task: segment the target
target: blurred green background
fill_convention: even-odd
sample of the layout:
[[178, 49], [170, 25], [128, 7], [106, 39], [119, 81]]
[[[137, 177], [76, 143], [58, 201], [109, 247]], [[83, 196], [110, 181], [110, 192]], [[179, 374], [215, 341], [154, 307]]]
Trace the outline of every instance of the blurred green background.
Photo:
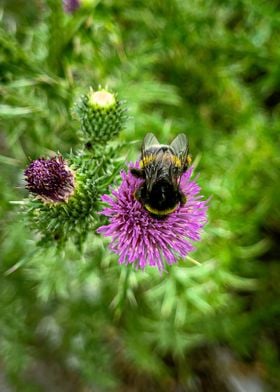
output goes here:
[[[278, 1], [247, 0], [173, 1], [89, 1], [72, 14], [65, 13], [59, 0], [42, 1], [2, 0], [0, 7], [1, 28], [0, 33], [0, 115], [1, 213], [0, 315], [0, 391], [65, 391], [69, 392], [114, 391], [280, 391], [280, 385], [280, 279], [279, 254], [280, 214], [279, 210], [280, 42], [280, 10]], [[58, 256], [53, 249], [36, 251], [36, 239], [24, 224], [19, 205], [11, 202], [21, 200], [27, 195], [23, 185], [23, 171], [30, 160], [54, 151], [67, 152], [78, 147], [78, 123], [71, 115], [71, 108], [79, 95], [100, 84], [116, 91], [127, 102], [130, 118], [120, 140], [140, 142], [128, 145], [126, 159], [136, 159], [141, 141], [148, 131], [154, 132], [161, 141], [167, 143], [180, 131], [187, 134], [203, 194], [211, 199], [209, 206], [209, 222], [196, 252], [192, 255], [202, 266], [194, 265], [188, 260], [182, 261], [161, 276], [155, 270], [137, 271], [118, 265], [117, 258], [107, 250], [107, 242], [93, 234], [89, 236], [85, 252], [81, 255], [71, 244]]]

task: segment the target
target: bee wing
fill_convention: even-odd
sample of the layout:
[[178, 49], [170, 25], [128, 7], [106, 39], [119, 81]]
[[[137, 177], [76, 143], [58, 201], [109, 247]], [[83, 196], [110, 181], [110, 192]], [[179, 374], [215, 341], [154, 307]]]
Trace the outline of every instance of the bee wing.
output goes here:
[[187, 138], [185, 134], [179, 134], [172, 142], [170, 146], [171, 146], [174, 151], [175, 155], [180, 159], [182, 171], [184, 168], [186, 163], [188, 151], [188, 142]]
[[145, 137], [144, 138], [142, 146], [142, 153], [143, 153], [148, 149], [153, 146], [156, 146], [160, 144], [157, 139], [154, 135], [153, 133], [147, 133]]
[[155, 160], [156, 155], [155, 151], [160, 144], [157, 139], [154, 135], [153, 133], [147, 133], [143, 141], [141, 159], [143, 163], [147, 188], [149, 189], [153, 186], [152, 185], [156, 180], [157, 176], [158, 164]]

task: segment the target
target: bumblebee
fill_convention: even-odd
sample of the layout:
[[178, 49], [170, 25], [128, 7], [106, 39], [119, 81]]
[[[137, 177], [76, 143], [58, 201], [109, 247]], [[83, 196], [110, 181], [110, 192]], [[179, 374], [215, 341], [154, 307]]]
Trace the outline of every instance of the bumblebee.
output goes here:
[[179, 134], [170, 145], [164, 145], [159, 143], [157, 139], [152, 133], [148, 133], [145, 137], [142, 145], [141, 152], [140, 168], [131, 168], [132, 176], [146, 180], [136, 190], [134, 196], [150, 214], [157, 218], [163, 218], [175, 211], [180, 204], [183, 205], [186, 201], [186, 197], [180, 189], [180, 180], [182, 175], [187, 169], [191, 162], [191, 158], [188, 154], [188, 142], [185, 134]]

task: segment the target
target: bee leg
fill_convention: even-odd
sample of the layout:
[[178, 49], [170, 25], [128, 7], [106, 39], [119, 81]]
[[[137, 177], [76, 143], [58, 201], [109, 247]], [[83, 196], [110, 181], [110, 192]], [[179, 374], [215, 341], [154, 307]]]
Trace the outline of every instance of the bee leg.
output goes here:
[[183, 192], [181, 191], [179, 191], [179, 201], [181, 205], [184, 205], [186, 203], [187, 199]]
[[145, 176], [145, 171], [142, 169], [132, 168], [131, 167], [130, 172], [134, 177], [139, 178], [143, 178], [144, 180]]
[[143, 188], [141, 185], [139, 188], [138, 187], [134, 193], [134, 196], [137, 201], [141, 202], [142, 198], [142, 194]]

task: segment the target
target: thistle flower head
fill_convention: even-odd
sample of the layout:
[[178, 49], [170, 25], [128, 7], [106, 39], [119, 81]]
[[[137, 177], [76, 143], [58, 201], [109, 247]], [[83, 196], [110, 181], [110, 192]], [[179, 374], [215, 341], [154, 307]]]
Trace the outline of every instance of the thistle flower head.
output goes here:
[[202, 228], [206, 223], [207, 201], [203, 200], [200, 194], [200, 188], [196, 182], [190, 179], [193, 170], [192, 166], [181, 178], [181, 189], [185, 195], [187, 200], [185, 204], [179, 207], [171, 214], [160, 220], [154, 217], [144, 209], [141, 203], [135, 199], [134, 192], [141, 184], [143, 180], [136, 178], [129, 172], [121, 172], [122, 183], [118, 189], [112, 191], [112, 195], [103, 195], [102, 200], [109, 205], [103, 209], [102, 214], [106, 215], [109, 219], [109, 224], [99, 228], [98, 232], [104, 235], [112, 238], [110, 249], [119, 255], [119, 264], [126, 264], [135, 263], [137, 267], [144, 268], [149, 265], [157, 267], [160, 270], [164, 269], [164, 261], [168, 264], [176, 263], [178, 258], [187, 256], [194, 249], [193, 242], [200, 240], [200, 232]]
[[36, 195], [45, 202], [54, 203], [67, 201], [74, 192], [74, 176], [72, 171], [68, 167], [66, 163], [60, 155], [49, 159], [40, 158], [31, 162], [24, 172], [26, 183], [26, 187], [28, 190]]
[[76, 11], [80, 6], [80, 1], [78, 0], [63, 0], [63, 7], [64, 11], [68, 13], [72, 13]]
[[97, 227], [100, 218], [98, 214], [100, 207], [100, 195], [107, 191], [110, 180], [116, 176], [118, 169], [115, 153], [111, 148], [101, 150], [103, 154], [103, 161], [98, 161], [82, 151], [68, 154], [66, 161], [61, 157], [34, 160], [25, 171], [27, 189], [34, 193], [37, 197], [30, 197], [24, 204], [24, 210], [27, 221], [30, 227], [38, 236], [38, 245], [44, 247], [55, 246], [61, 250], [69, 240], [81, 250], [84, 243], [89, 233]]

